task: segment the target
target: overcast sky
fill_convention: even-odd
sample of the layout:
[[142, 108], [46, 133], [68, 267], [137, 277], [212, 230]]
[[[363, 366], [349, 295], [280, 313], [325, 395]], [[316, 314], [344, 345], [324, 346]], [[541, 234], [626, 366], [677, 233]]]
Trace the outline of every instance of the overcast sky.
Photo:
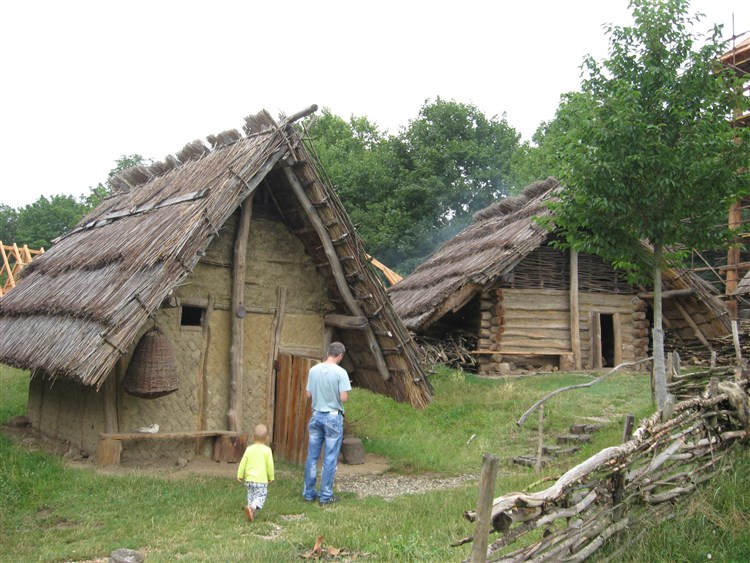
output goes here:
[[[587, 53], [601, 61], [608, 51], [602, 24], [629, 25], [628, 0], [463, 0], [459, 2], [382, 0], [376, 2], [288, 0], [284, 2], [128, 0], [5, 1], [0, 9], [1, 90], [0, 111], [2, 170], [0, 203], [17, 208], [54, 194], [81, 196], [105, 179], [120, 155], [138, 154], [158, 160], [182, 148], [189, 141], [241, 125], [244, 116], [266, 108], [273, 115], [292, 114], [314, 103], [342, 117], [365, 116], [393, 134], [416, 117], [424, 101], [438, 97], [474, 104], [488, 116], [506, 114], [508, 122], [528, 140], [540, 122], [553, 118], [561, 93], [579, 89], [581, 61]], [[691, 11], [707, 14], [699, 30], [723, 23], [725, 38], [738, 33], [750, 30], [750, 2], [742, 0], [693, 0]]]

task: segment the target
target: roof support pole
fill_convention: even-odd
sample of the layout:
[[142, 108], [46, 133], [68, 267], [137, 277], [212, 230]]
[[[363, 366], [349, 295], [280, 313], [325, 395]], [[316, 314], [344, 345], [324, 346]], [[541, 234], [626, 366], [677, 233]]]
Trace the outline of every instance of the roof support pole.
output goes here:
[[579, 291], [578, 268], [578, 253], [574, 250], [570, 250], [570, 321], [571, 345], [575, 368], [577, 371], [582, 369], [580, 337], [580, 319], [578, 295]]
[[243, 364], [244, 351], [245, 283], [247, 245], [249, 235], [254, 191], [245, 200], [242, 205], [234, 248], [232, 295], [232, 323], [230, 357], [231, 373], [230, 396], [230, 407], [228, 412], [229, 430], [241, 432], [242, 420]]
[[696, 336], [701, 342], [709, 351], [713, 351], [712, 347], [701, 330], [684, 307], [679, 301], [675, 300], [674, 303], [686, 321], [690, 326]]
[[[289, 167], [284, 167], [284, 173], [300, 203], [311, 222], [320, 239], [338, 288], [347, 306], [352, 314], [357, 317], [365, 317], [364, 313], [354, 297], [348, 284], [337, 253], [326, 228], [312, 204], [294, 171]], [[391, 376], [379, 345], [369, 323], [363, 330], [366, 336], [370, 349], [376, 362], [378, 371], [384, 380], [388, 380]]]

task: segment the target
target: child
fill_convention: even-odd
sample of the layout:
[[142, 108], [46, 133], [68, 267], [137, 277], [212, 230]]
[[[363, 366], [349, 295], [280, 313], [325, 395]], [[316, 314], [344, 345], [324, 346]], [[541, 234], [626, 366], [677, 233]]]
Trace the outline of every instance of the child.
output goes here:
[[268, 432], [266, 426], [258, 423], [254, 430], [253, 439], [254, 443], [247, 448], [241, 460], [237, 474], [238, 481], [243, 482], [247, 489], [247, 505], [245, 509], [248, 521], [254, 521], [255, 511], [262, 509], [268, 494], [268, 484], [274, 480], [274, 467], [272, 451], [266, 444]]

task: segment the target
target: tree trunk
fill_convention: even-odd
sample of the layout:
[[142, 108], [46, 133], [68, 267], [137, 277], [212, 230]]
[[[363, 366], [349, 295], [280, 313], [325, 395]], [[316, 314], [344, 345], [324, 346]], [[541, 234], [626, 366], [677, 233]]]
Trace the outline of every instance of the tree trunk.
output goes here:
[[663, 246], [659, 244], [654, 244], [654, 269], [653, 273], [654, 289], [654, 296], [653, 301], [654, 307], [653, 352], [654, 364], [653, 368], [655, 392], [658, 410], [662, 410], [667, 400], [667, 393], [666, 370], [664, 350], [664, 336], [662, 324], [663, 319], [662, 310], [662, 276]]

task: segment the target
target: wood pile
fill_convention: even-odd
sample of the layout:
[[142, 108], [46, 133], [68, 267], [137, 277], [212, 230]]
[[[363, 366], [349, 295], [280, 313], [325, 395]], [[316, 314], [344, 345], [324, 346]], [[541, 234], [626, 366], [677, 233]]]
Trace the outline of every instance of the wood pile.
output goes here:
[[[669, 348], [678, 352], [685, 361], [693, 365], [707, 367], [711, 365], [711, 351], [701, 344], [697, 342], [691, 345], [681, 342], [670, 342]], [[736, 363], [736, 353], [733, 336], [730, 334], [723, 337], [708, 340], [715, 354], [714, 360], [717, 365], [724, 365]], [[750, 358], [750, 320], [740, 320], [738, 324], [741, 355], [745, 358]], [[666, 336], [669, 340], [669, 331]]]
[[[534, 493], [511, 493], [492, 500], [490, 534], [496, 533], [499, 537], [493, 541], [491, 536], [487, 550], [487, 560], [507, 562], [532, 561], [583, 561], [612, 537], [627, 529], [631, 532], [608, 560], [616, 561], [645, 528], [642, 523], [654, 511], [667, 515], [675, 510], [672, 501], [689, 494], [698, 486], [726, 468], [725, 457], [732, 445], [750, 441], [750, 399], [748, 395], [749, 380], [732, 368], [693, 375], [695, 380], [710, 381], [701, 395], [677, 403], [668, 415], [657, 412], [644, 421], [622, 445], [606, 448], [565, 473], [550, 488]], [[477, 511], [469, 511], [464, 516], [471, 522], [477, 521]], [[466, 538], [453, 545], [462, 545], [476, 538]], [[475, 541], [483, 542], [485, 535]]]
[[464, 331], [454, 331], [441, 338], [436, 338], [424, 336], [416, 336], [415, 340], [420, 351], [420, 359], [424, 365], [433, 366], [441, 365], [470, 372], [476, 372], [477, 358], [472, 352], [477, 349], [477, 335]]

